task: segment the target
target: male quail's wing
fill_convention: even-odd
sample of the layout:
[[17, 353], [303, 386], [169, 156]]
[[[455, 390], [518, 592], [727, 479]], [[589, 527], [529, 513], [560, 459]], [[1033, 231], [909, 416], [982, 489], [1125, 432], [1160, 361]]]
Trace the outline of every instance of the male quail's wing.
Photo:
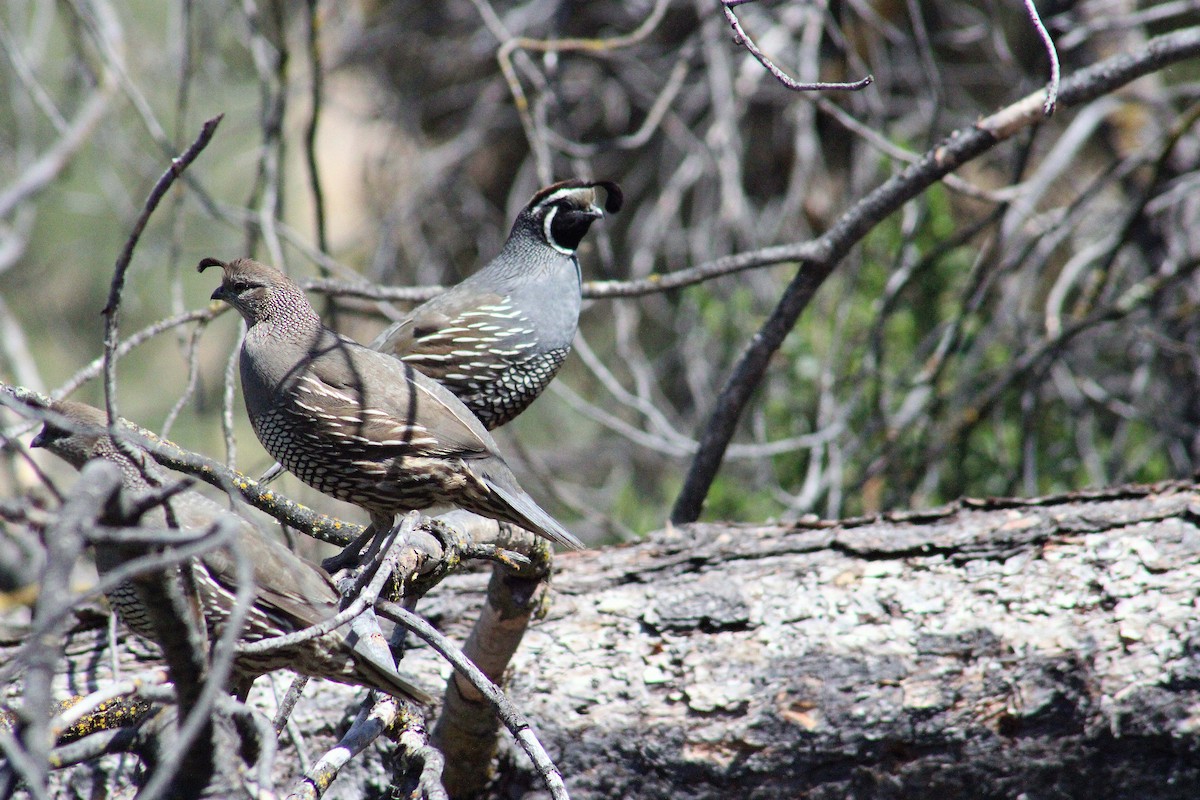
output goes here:
[[476, 382], [482, 385], [497, 379], [511, 360], [520, 358], [523, 352], [536, 344], [534, 331], [524, 313], [512, 301], [511, 297], [493, 292], [451, 291], [414, 310], [413, 314], [387, 331], [377, 349], [402, 359], [437, 381], [455, 386]]

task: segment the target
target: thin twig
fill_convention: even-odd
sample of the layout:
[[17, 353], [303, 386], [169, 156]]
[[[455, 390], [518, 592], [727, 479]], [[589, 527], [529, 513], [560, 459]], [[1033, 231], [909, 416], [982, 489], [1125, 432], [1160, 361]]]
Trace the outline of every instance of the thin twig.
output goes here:
[[393, 553], [414, 529], [420, 514], [414, 512], [405, 516], [401, 523], [393, 528], [389, 535], [390, 544], [381, 551], [392, 556], [391, 562], [386, 556], [367, 586], [358, 593], [350, 604], [333, 616], [319, 623], [289, 634], [265, 638], [249, 643], [237, 643], [236, 650], [239, 655], [261, 654], [276, 649], [288, 648], [316, 638], [346, 624], [371, 607], [379, 596], [385, 584], [392, 574], [392, 567], [395, 557]]
[[758, 48], [751, 37], [744, 31], [736, 15], [732, 10], [735, 6], [744, 4], [753, 0], [721, 0], [722, 9], [734, 32], [734, 43], [744, 46], [779, 82], [791, 91], [859, 91], [874, 83], [874, 76], [869, 74], [859, 81], [847, 83], [832, 83], [818, 82], [806, 83], [797, 81], [789, 76]]
[[[306, 39], [310, 81], [310, 111], [305, 128], [304, 139], [305, 161], [314, 208], [316, 244], [320, 252], [329, 252], [324, 196], [316, 153], [316, 141], [323, 101], [325, 72], [321, 57], [319, 7], [317, 0], [306, 0]], [[322, 277], [328, 277], [328, 268], [320, 266]]]
[[50, 722], [50, 728], [55, 739], [61, 737], [64, 732], [97, 709], [122, 697], [138, 693], [143, 685], [163, 685], [168, 679], [166, 671], [160, 667], [145, 673], [114, 682], [88, 695], [57, 714]]
[[1054, 43], [1040, 16], [1033, 0], [1024, 0], [1024, 4], [1029, 17], [1043, 44], [1050, 62], [1051, 75], [1047, 87], [1047, 92], [1043, 107], [1045, 116], [1049, 117], [1053, 115], [1056, 105], [1060, 82], [1060, 63]]
[[226, 359], [225, 368], [223, 372], [221, 414], [221, 430], [224, 443], [225, 459], [225, 466], [231, 470], [235, 469], [237, 452], [234, 431], [234, 410], [236, 402], [236, 379], [240, 362], [240, 349], [247, 331], [244, 325], [239, 319], [238, 326], [238, 336]]
[[604, 52], [628, 47], [641, 41], [657, 27], [663, 18], [669, 5], [669, 0], [657, 0], [651, 12], [636, 29], [627, 34], [609, 38], [575, 38], [540, 40], [527, 37], [514, 37], [486, 0], [472, 0], [488, 28], [501, 43], [496, 56], [502, 74], [508, 86], [529, 144], [534, 153], [541, 183], [549, 183], [551, 167], [547, 145], [547, 138], [539, 134], [539, 126], [530, 113], [530, 105], [513, 65], [513, 55], [528, 56], [522, 51], [529, 50], [544, 52]]
[[298, 675], [292, 681], [282, 701], [279, 705], [276, 715], [271, 722], [277, 736], [281, 733], [288, 724], [290, 716], [309, 681], [308, 676]]
[[428, 643], [432, 649], [444, 658], [480, 692], [496, 709], [502, 721], [519, 744], [529, 756], [554, 800], [568, 800], [568, 794], [561, 774], [535, 735], [527, 718], [486, 675], [467, 658], [462, 651], [426, 621], [396, 603], [381, 601], [375, 607], [379, 614], [403, 626]]
[[73, 742], [53, 748], [49, 756], [49, 763], [53, 769], [60, 769], [87, 761], [91, 761], [105, 754], [125, 752], [135, 749], [136, 744], [143, 739], [143, 732], [138, 728], [128, 727], [102, 730]]
[[[642, 279], [629, 281], [590, 281], [583, 284], [582, 294], [585, 299], [609, 299], [645, 296], [683, 288], [721, 277], [752, 269], [799, 261], [822, 262], [827, 258], [826, 245], [819, 239], [812, 241], [773, 246], [719, 258], [692, 268], [667, 273], [655, 274]], [[444, 287], [385, 287], [364, 282], [352, 282], [332, 280], [311, 280], [303, 283], [304, 288], [325, 293], [380, 301], [422, 302], [445, 291]]]
[[[423, 717], [413, 704], [371, 691], [360, 708], [355, 720], [340, 740], [299, 778], [287, 796], [287, 800], [315, 800], [322, 797], [344, 766], [354, 757], [382, 735], [400, 725], [402, 730], [396, 740], [408, 752], [417, 757], [429, 755], [422, 746], [423, 736], [412, 737], [412, 731], [423, 731]], [[445, 799], [445, 794], [436, 780], [440, 775], [440, 767], [435, 756], [429, 756], [429, 761], [423, 766], [420, 782], [426, 793], [426, 800]]]
[[119, 309], [127, 270], [133, 256], [133, 252], [150, 217], [169, 188], [208, 145], [224, 115], [218, 115], [204, 123], [197, 138], [185, 152], [173, 160], [170, 166], [158, 180], [147, 198], [116, 262], [107, 302], [102, 312], [105, 317], [104, 360], [104, 379], [105, 405], [109, 420], [114, 432], [117, 417], [115, 368], [119, 331]]
[[[213, 319], [229, 310], [230, 306], [224, 303], [213, 303], [204, 308], [191, 310], [160, 320], [137, 331], [121, 342], [114, 356], [119, 360], [135, 348], [156, 336], [169, 330], [196, 321], [201, 328]], [[85, 383], [95, 378], [103, 372], [105, 360], [102, 356], [95, 359], [79, 370], [49, 395], [56, 400], [67, 397]]]

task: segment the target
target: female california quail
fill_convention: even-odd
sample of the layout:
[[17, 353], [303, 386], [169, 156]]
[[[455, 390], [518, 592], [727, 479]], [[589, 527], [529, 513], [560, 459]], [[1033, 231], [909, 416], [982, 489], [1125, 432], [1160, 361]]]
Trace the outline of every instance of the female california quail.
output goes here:
[[[340, 595], [325, 572], [261, 532], [254, 524], [225, 510], [219, 504], [192, 490], [174, 495], [169, 502], [176, 521], [182, 529], [205, 530], [221, 519], [231, 517], [237, 521], [238, 549], [252, 565], [255, 592], [240, 638], [247, 642], [289, 634], [327, 620], [338, 612]], [[233, 660], [234, 684], [243, 695], [255, 677], [283, 667], [308, 676], [377, 689], [389, 694], [430, 704], [433, 698], [398, 675], [395, 668], [356, 635], [347, 633], [344, 627], [301, 643], [258, 654], [241, 654]], [[96, 408], [67, 400], [51, 407], [66, 419], [72, 430], [48, 422], [30, 445], [45, 448], [79, 469], [92, 458], [103, 458], [121, 467], [123, 488], [134, 493], [144, 492], [152, 486], [146, 474], [163, 483], [165, 473], [144, 450], [130, 443], [121, 451], [106, 433], [106, 416]], [[238, 584], [235, 550], [225, 547], [202, 554], [188, 562], [211, 639], [215, 641], [235, 604]], [[108, 597], [118, 615], [134, 632], [152, 640], [156, 637], [135, 585], [126, 582]], [[97, 569], [102, 575], [119, 564], [123, 557], [111, 544], [96, 544]], [[148, 524], [165, 527], [167, 520], [162, 508], [151, 510]]]
[[251, 423], [263, 447], [287, 469], [313, 488], [366, 509], [372, 518], [368, 534], [346, 549], [351, 558], [373, 534], [382, 535], [390, 528], [396, 513], [447, 503], [495, 519], [510, 522], [567, 547], [582, 548], [582, 543], [562, 527], [523, 490], [498, 452], [498, 446], [476, 417], [446, 388], [395, 358], [367, 348], [323, 326], [301, 289], [281, 271], [245, 257], [226, 263], [208, 257], [199, 263], [198, 270], [219, 265], [224, 271], [222, 285], [211, 294], [238, 309], [248, 326], [239, 358], [243, 394]]
[[[595, 220], [621, 209], [623, 195], [615, 182], [571, 180], [548, 186], [537, 193], [517, 217], [503, 249], [490, 263], [457, 285], [413, 310], [407, 317], [384, 330], [370, 346], [400, 358], [453, 392], [491, 430], [513, 419], [540, 395], [565, 360], [577, 329], [581, 302], [580, 266], [575, 251]], [[604, 190], [603, 207], [597, 202], [597, 188]]]

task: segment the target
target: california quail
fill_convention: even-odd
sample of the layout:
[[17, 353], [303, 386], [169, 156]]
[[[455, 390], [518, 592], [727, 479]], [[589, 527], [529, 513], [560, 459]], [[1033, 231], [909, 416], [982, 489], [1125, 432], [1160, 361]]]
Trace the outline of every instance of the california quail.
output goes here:
[[[170, 498], [174, 518], [182, 529], [205, 529], [221, 518], [232, 517], [238, 524], [238, 551], [252, 564], [255, 593], [240, 639], [247, 642], [293, 633], [328, 619], [338, 612], [340, 595], [326, 573], [261, 532], [255, 525], [195, 491], [185, 491]], [[411, 698], [423, 703], [433, 702], [430, 696], [401, 677], [362, 640], [339, 629], [292, 646], [258, 654], [241, 654], [234, 660], [234, 682], [243, 693], [255, 677], [284, 667], [302, 674], [377, 689], [391, 695]], [[67, 400], [51, 407], [69, 421], [72, 431], [48, 422], [30, 445], [45, 448], [79, 469], [92, 458], [103, 458], [121, 467], [123, 488], [134, 493], [143, 492], [153, 485], [144, 475], [150, 474], [156, 482], [165, 482], [164, 472], [141, 447], [126, 445], [134, 460], [106, 435], [106, 416], [96, 408]], [[227, 547], [210, 551], [189, 562], [211, 639], [216, 640], [237, 598], [237, 568], [235, 551]], [[153, 640], [154, 635], [135, 587], [127, 583], [108, 597], [118, 614], [134, 632]], [[96, 564], [101, 574], [119, 564], [120, 556], [111, 545], [96, 545]], [[166, 513], [158, 507], [149, 523], [166, 526]]]
[[[386, 328], [370, 347], [400, 358], [452, 391], [490, 430], [511, 421], [536, 399], [560, 368], [568, 353], [577, 329], [581, 302], [580, 266], [575, 251], [594, 221], [621, 208], [623, 196], [615, 182], [571, 180], [548, 186], [537, 193], [517, 217], [503, 249], [490, 263], [457, 285], [413, 310], [406, 318]], [[597, 186], [605, 193], [603, 209], [597, 202]]]
[[[285, 467], [313, 488], [366, 509], [372, 518], [368, 533], [381, 535], [390, 528], [396, 513], [447, 503], [495, 519], [510, 522], [567, 547], [582, 548], [582, 543], [562, 527], [523, 490], [499, 453], [496, 443], [475, 416], [449, 390], [394, 357], [371, 350], [323, 326], [301, 289], [279, 270], [244, 257], [227, 263], [210, 258], [200, 261], [199, 270], [218, 265], [224, 270], [222, 285], [211, 294], [238, 309], [248, 325], [240, 356], [242, 387], [250, 422], [265, 449]], [[370, 537], [366, 535], [346, 549], [346, 558], [352, 557]]]

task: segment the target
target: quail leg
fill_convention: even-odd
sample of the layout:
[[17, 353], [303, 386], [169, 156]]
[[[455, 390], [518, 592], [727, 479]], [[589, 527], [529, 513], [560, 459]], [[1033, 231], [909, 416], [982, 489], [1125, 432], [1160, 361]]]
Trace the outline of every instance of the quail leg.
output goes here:
[[262, 485], [266, 485], [272, 482], [280, 476], [284, 471], [282, 465], [276, 462], [258, 478], [258, 483]]
[[372, 526], [368, 526], [361, 535], [345, 547], [340, 553], [325, 559], [321, 563], [322, 568], [330, 575], [334, 575], [344, 569], [350, 569], [358, 565], [360, 561], [360, 554], [363, 548], [375, 535]]
[[[352, 570], [363, 564], [370, 563], [385, 536], [394, 523], [394, 515], [372, 514], [370, 523], [364, 530], [362, 534], [348, 545], [338, 554], [322, 561], [322, 566], [331, 576], [342, 570]], [[363, 548], [369, 542], [371, 546], [364, 554]]]

